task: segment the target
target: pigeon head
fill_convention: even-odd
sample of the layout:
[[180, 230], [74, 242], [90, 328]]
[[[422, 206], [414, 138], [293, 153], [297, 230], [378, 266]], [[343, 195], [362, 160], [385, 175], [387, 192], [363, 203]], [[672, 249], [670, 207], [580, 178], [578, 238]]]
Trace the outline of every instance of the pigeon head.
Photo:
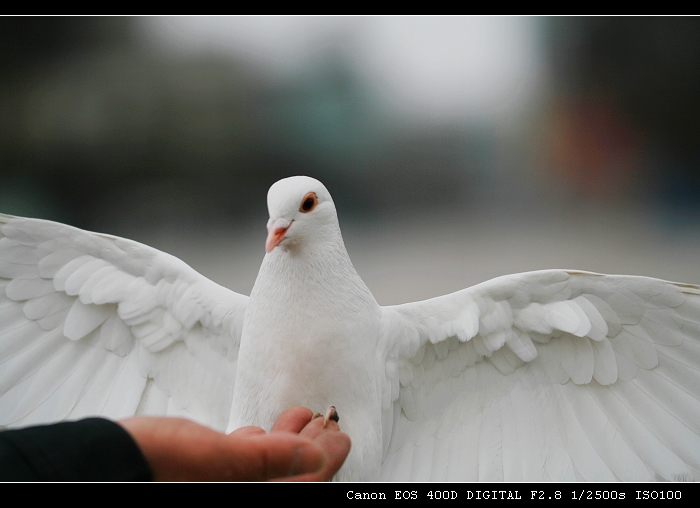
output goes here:
[[266, 242], [266, 252], [270, 253], [278, 246], [285, 249], [293, 248], [302, 244], [322, 240], [329, 237], [335, 237], [334, 232], [338, 231], [338, 223], [336, 210], [332, 198], [323, 184], [317, 180], [306, 176], [296, 176], [280, 180], [269, 189], [267, 198], [268, 208], [270, 218], [267, 224], [268, 234]]

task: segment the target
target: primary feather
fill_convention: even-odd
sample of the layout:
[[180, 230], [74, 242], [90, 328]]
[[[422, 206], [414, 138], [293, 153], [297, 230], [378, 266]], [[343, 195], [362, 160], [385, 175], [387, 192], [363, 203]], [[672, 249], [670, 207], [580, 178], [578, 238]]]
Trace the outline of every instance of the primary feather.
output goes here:
[[0, 215], [0, 426], [15, 426], [95, 415], [117, 418], [135, 414], [185, 415], [222, 430], [253, 424], [268, 428], [282, 410], [299, 403], [320, 412], [334, 404], [354, 444], [339, 479], [460, 480], [700, 480], [700, 287], [641, 277], [599, 275], [580, 271], [552, 270], [504, 276], [446, 296], [397, 306], [380, 307], [351, 264], [342, 240], [333, 199], [321, 183], [305, 176], [277, 181], [269, 191], [268, 249], [249, 300], [210, 281], [174, 257], [130, 240], [87, 232], [53, 222]]

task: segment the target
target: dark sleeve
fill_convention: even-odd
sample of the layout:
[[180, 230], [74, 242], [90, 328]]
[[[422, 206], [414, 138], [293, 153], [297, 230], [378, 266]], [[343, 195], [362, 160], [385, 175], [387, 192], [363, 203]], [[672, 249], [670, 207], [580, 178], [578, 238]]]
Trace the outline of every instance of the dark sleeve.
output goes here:
[[144, 457], [133, 439], [121, 426], [108, 420], [97, 418], [91, 418], [75, 422], [68, 422], [0, 432], [0, 481], [150, 481], [152, 476]]

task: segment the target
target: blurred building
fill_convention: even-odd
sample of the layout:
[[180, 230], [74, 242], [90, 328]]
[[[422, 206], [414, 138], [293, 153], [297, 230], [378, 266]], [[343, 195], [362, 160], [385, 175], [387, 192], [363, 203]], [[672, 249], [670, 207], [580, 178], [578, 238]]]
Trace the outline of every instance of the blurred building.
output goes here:
[[547, 46], [551, 62], [553, 86], [549, 109], [545, 114], [547, 129], [546, 148], [551, 156], [549, 168], [555, 178], [561, 179], [577, 194], [604, 202], [619, 200], [637, 201], [642, 206], [651, 204], [658, 212], [670, 214], [674, 220], [697, 218], [700, 208], [700, 19], [683, 17], [585, 18], [551, 18], [547, 25]]
[[[698, 18], [553, 18], [528, 20], [522, 35], [533, 51], [498, 60], [522, 65], [513, 82], [531, 80], [540, 84], [516, 109], [490, 103], [475, 116], [441, 114], [413, 115], [398, 106], [369, 75], [355, 50], [370, 20], [348, 36], [325, 35], [314, 52], [299, 62], [297, 72], [270, 73], [249, 54], [205, 49], [183, 53], [150, 44], [140, 18], [5, 18], [0, 19], [0, 211], [57, 219], [83, 227], [121, 233], [141, 224], [164, 228], [197, 227], [265, 214], [264, 194], [273, 180], [294, 174], [305, 174], [323, 179], [347, 214], [382, 216], [444, 212], [517, 214], [546, 207], [549, 211], [585, 204], [652, 208], [663, 215], [694, 217], [700, 209], [700, 29]], [[439, 24], [446, 21], [459, 34], [459, 18], [431, 18], [431, 34], [440, 33]], [[521, 58], [539, 58], [543, 64], [518, 64]], [[472, 65], [476, 60], [466, 58], [448, 65]], [[381, 30], [380, 20], [372, 20], [373, 30]], [[392, 31], [403, 20], [391, 18]], [[476, 30], [472, 20], [463, 30]], [[490, 19], [489, 31], [500, 21]]]

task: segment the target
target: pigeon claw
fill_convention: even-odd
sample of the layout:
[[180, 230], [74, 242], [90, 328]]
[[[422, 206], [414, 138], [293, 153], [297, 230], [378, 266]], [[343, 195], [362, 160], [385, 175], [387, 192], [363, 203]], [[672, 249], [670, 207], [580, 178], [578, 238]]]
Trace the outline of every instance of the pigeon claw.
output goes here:
[[339, 416], [335, 406], [330, 406], [328, 410], [326, 412], [324, 416], [324, 420], [323, 424], [324, 428], [326, 428], [329, 420], [334, 420], [332, 421], [338, 422], [339, 420]]
[[317, 413], [313, 414], [312, 420], [323, 416], [323, 427], [326, 428], [329, 420], [332, 420], [338, 423], [339, 419], [339, 415], [335, 407], [336, 406], [330, 406], [325, 414]]

